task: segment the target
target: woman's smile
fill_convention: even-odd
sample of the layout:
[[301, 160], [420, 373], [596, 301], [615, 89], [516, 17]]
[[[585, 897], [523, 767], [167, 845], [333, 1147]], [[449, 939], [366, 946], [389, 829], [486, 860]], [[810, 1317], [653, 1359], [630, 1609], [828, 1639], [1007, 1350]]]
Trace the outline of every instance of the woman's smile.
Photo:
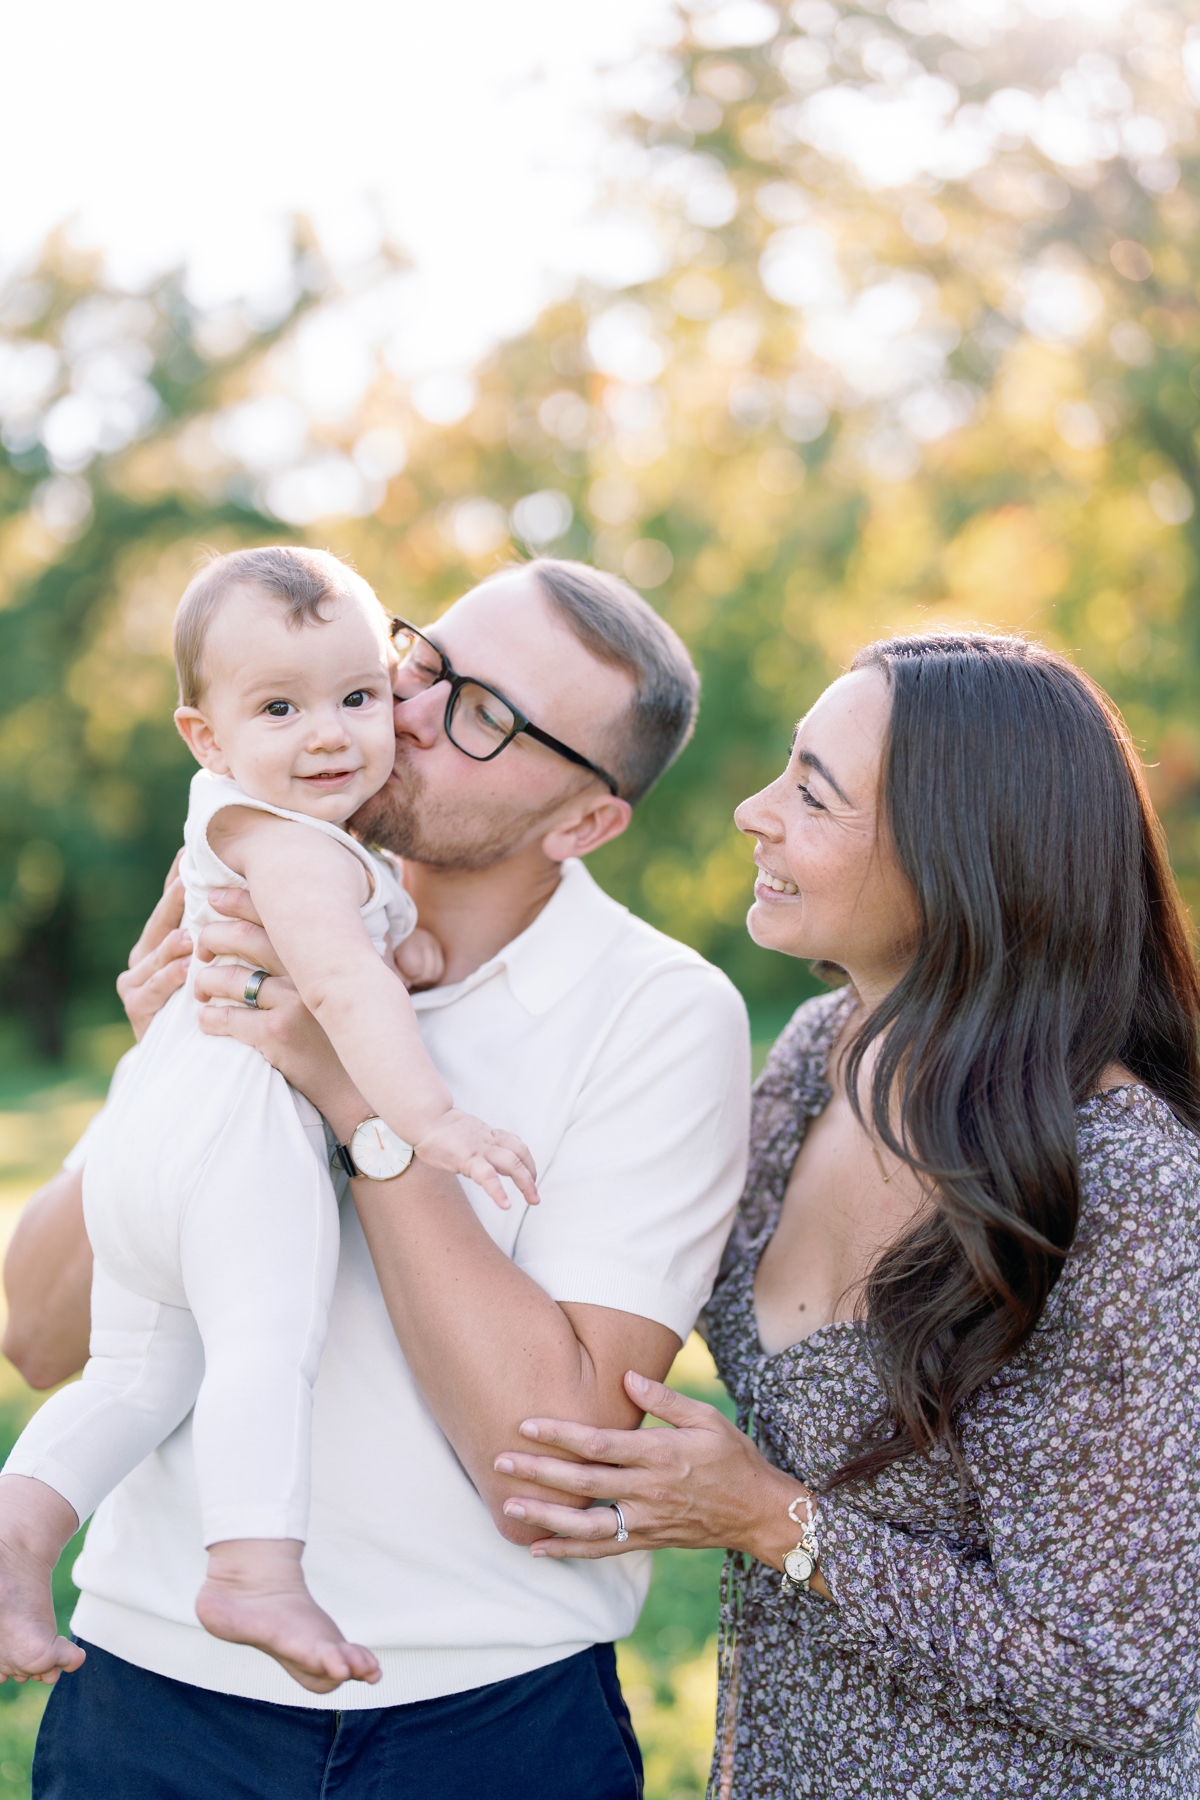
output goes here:
[[776, 876], [762, 869], [755, 883], [754, 891], [756, 898], [771, 901], [783, 898], [792, 898], [798, 896], [799, 891], [797, 885], [788, 878]]

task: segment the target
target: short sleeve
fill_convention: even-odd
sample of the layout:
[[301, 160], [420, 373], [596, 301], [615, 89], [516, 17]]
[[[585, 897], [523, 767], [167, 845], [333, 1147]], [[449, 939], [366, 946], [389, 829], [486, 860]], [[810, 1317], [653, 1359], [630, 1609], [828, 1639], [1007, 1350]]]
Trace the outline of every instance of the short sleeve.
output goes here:
[[374, 849], [370, 853], [375, 869], [375, 878], [385, 906], [388, 933], [393, 949], [411, 935], [417, 924], [417, 910], [414, 902], [404, 886], [399, 862], [387, 853]]
[[538, 1181], [543, 1204], [525, 1214], [514, 1251], [515, 1262], [559, 1302], [592, 1303], [651, 1318], [685, 1339], [711, 1290], [746, 1169], [750, 1075], [749, 1029], [744, 1003], [724, 975], [700, 962], [660, 969], [633, 992], [609, 1028], [578, 1096], [567, 1129]]

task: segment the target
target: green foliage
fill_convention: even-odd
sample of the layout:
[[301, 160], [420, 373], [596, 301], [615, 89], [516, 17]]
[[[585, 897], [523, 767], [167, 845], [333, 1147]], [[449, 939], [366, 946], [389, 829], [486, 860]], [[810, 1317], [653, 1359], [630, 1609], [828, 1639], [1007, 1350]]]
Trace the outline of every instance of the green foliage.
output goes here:
[[[813, 988], [809, 975], [748, 943], [749, 852], [730, 822], [736, 801], [779, 771], [793, 720], [871, 635], [936, 623], [1032, 630], [1076, 656], [1119, 700], [1145, 753], [1186, 893], [1200, 895], [1200, 739], [1192, 701], [1200, 666], [1197, 546], [1200, 325], [1194, 104], [1183, 82], [1180, 42], [1192, 6], [1150, 6], [1101, 27], [1077, 15], [1037, 26], [972, 23], [953, 6], [843, 6], [807, 0], [764, 45], [711, 50], [701, 8], [660, 70], [660, 90], [620, 126], [630, 194], [658, 229], [664, 271], [619, 295], [584, 284], [478, 370], [478, 399], [457, 424], [432, 426], [384, 366], [346, 420], [310, 423], [297, 459], [365, 457], [364, 447], [403, 440], [405, 467], [365, 481], [362, 517], [309, 518], [229, 427], [238, 407], [283, 397], [299, 311], [339, 300], [311, 249], [298, 250], [295, 310], [268, 329], [195, 317], [172, 281], [143, 297], [120, 296], [55, 245], [41, 269], [0, 296], [0, 353], [31, 357], [26, 410], [7, 402], [0, 460], [0, 964], [7, 1007], [24, 1012], [43, 1054], [60, 1055], [69, 1027], [114, 1016], [111, 984], [176, 846], [190, 766], [170, 723], [169, 615], [200, 547], [299, 535], [353, 557], [389, 607], [428, 620], [470, 583], [531, 546], [520, 501], [549, 490], [570, 504], [571, 525], [543, 547], [621, 570], [646, 590], [694, 650], [705, 684], [697, 738], [594, 870], [620, 899], [727, 967], [762, 1014], [777, 1022]], [[846, 104], [862, 119], [925, 104], [932, 150], [899, 177], [836, 122]]]
[[[268, 347], [275, 333], [262, 333], [221, 369], [198, 353], [195, 318], [172, 281], [137, 299], [109, 292], [86, 264], [53, 245], [36, 277], [13, 283], [0, 304], [10, 335], [3, 348], [46, 372], [47, 399], [85, 410], [77, 417], [48, 414], [7, 412], [0, 465], [0, 896], [0, 968], [5, 1002], [29, 1018], [35, 1049], [50, 1060], [63, 1056], [68, 997], [85, 1018], [125, 960], [132, 926], [153, 899], [176, 848], [191, 768], [171, 718], [174, 701], [167, 651], [173, 605], [201, 544], [226, 545], [279, 534], [279, 528], [230, 495], [209, 493], [187, 464], [189, 427], [210, 412], [224, 385]], [[93, 460], [87, 454], [89, 426], [102, 446]], [[57, 474], [43, 438], [58, 444]], [[91, 459], [89, 478], [70, 472]], [[106, 409], [90, 397], [94, 388], [109, 400]]]

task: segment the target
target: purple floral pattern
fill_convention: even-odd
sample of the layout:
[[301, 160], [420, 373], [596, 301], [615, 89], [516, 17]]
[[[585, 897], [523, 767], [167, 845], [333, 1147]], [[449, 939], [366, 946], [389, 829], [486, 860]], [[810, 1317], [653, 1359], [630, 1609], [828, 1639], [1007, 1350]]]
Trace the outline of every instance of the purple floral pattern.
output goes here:
[[[821, 1567], [837, 1604], [806, 1593], [783, 1594], [776, 1571], [731, 1559], [727, 1574], [717, 1760], [711, 1791], [726, 1800], [951, 1800], [1180, 1800], [1200, 1793], [1200, 1142], [1145, 1087], [1129, 1086], [1092, 1097], [1077, 1110], [1083, 1198], [1078, 1234], [1037, 1328], [1019, 1354], [962, 1408], [958, 1426], [967, 1479], [962, 1484], [947, 1451], [894, 1465], [871, 1483], [821, 1500]], [[757, 1338], [752, 1283], [808, 1123], [828, 1102], [827, 1061], [851, 1001], [843, 991], [804, 1004], [778, 1041], [756, 1090], [749, 1180], [707, 1319], [708, 1340], [743, 1421], [771, 1460], [809, 1482], [828, 1477], [880, 1412], [882, 1396], [861, 1323], [831, 1324], [776, 1356], [763, 1355]]]

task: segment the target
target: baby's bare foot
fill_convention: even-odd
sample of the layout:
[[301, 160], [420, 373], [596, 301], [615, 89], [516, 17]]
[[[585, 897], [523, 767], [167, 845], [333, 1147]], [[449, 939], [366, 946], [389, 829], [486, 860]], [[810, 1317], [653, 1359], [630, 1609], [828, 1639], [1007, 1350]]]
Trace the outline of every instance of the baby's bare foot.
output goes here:
[[0, 1478], [0, 1680], [37, 1680], [53, 1686], [62, 1672], [74, 1672], [86, 1660], [83, 1649], [58, 1634], [51, 1592], [51, 1574], [62, 1548], [79, 1524], [73, 1509], [57, 1492], [35, 1478], [13, 1475]]
[[301, 1568], [302, 1544], [297, 1540], [232, 1540], [210, 1546], [208, 1576], [196, 1600], [196, 1613], [204, 1628], [219, 1638], [255, 1647], [274, 1657], [298, 1683], [312, 1692], [325, 1693], [349, 1679], [377, 1682], [381, 1673], [376, 1657], [368, 1650], [346, 1640], [333, 1620], [316, 1604], [306, 1587]]

